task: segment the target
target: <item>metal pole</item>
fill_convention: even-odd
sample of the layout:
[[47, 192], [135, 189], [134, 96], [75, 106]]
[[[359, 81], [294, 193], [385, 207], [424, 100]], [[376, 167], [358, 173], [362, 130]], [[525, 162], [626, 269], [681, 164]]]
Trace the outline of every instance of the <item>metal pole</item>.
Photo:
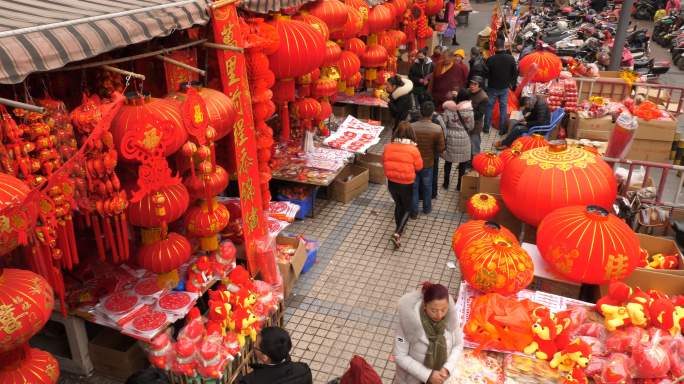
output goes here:
[[628, 25], [631, 19], [631, 11], [634, 0], [624, 0], [622, 6], [618, 22], [618, 25], [611, 54], [611, 58], [610, 65], [608, 69], [612, 71], [616, 71], [620, 69], [620, 64], [622, 60], [622, 53], [625, 45]]
[[45, 109], [42, 107], [16, 101], [4, 98], [0, 98], [0, 104], [8, 106], [14, 108], [18, 108], [33, 112], [45, 113]]

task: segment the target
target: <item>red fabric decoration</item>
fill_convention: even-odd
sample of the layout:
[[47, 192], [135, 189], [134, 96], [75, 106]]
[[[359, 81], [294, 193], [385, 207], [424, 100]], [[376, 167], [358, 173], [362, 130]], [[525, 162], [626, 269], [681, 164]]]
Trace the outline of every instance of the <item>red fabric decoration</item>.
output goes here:
[[502, 237], [510, 241], [514, 244], [518, 244], [516, 237], [514, 234], [504, 227], [492, 221], [476, 220], [471, 220], [458, 227], [452, 237], [452, 248], [455, 254], [458, 258], [464, 248], [471, 242], [477, 240], [489, 238]]
[[36, 221], [38, 212], [36, 205], [26, 203], [30, 189], [24, 182], [14, 177], [4, 173], [0, 173], [0, 222], [3, 223], [0, 233], [0, 256], [4, 255], [10, 252], [19, 245], [26, 245], [28, 242], [28, 237]]
[[352, 38], [358, 35], [362, 30], [364, 26], [364, 17], [359, 10], [349, 5], [345, 4], [347, 8], [348, 13], [348, 17], [346, 22], [342, 28], [337, 31], [331, 33], [330, 38], [336, 40], [344, 40]]
[[504, 150], [498, 155], [504, 164], [504, 168], [507, 166], [510, 161], [514, 158], [516, 158], [522, 154], [522, 152], [518, 150], [512, 148], [508, 148]]
[[498, 214], [500, 207], [496, 198], [492, 195], [485, 193], [477, 193], [470, 198], [466, 204], [466, 209], [468, 214], [472, 219], [479, 220], [488, 220], [493, 218]]
[[395, 17], [390, 7], [384, 4], [380, 4], [370, 9], [368, 16], [368, 29], [370, 34], [381, 32], [390, 29], [394, 25]]
[[494, 177], [498, 176], [502, 172], [504, 168], [504, 164], [498, 155], [492, 152], [483, 152], [478, 154], [474, 157], [472, 161], [473, 167], [481, 176], [490, 177]]
[[[155, 192], [147, 194], [139, 202], [130, 202], [127, 211], [129, 221], [132, 225], [151, 228], [161, 226], [163, 222], [171, 223], [180, 218], [188, 207], [190, 198], [188, 191], [184, 185], [182, 183], [167, 186]], [[164, 197], [161, 209], [165, 212], [162, 216], [157, 216], [156, 207], [154, 202], [155, 196], [159, 194]]]
[[574, 205], [596, 205], [608, 209], [612, 206], [617, 192], [616, 180], [611, 167], [601, 159], [585, 150], [560, 144], [530, 150], [509, 162], [502, 175], [500, 187], [503, 200], [510, 211], [517, 217], [530, 225], [537, 226], [546, 215], [559, 208]]
[[137, 256], [138, 264], [143, 268], [152, 272], [160, 274], [173, 271], [189, 259], [191, 254], [192, 248], [189, 242], [184, 236], [171, 232], [166, 239], [159, 240], [147, 245], [143, 245], [138, 248]]
[[[19, 348], [23, 345], [44, 326], [50, 317], [54, 304], [54, 297], [53, 290], [46, 280], [37, 274], [27, 270], [13, 269], [0, 269], [0, 323], [0, 354]], [[0, 362], [0, 370], [3, 366]]]
[[298, 20], [310, 25], [315, 29], [323, 36], [324, 40], [328, 40], [331, 36], [329, 28], [327, 24], [317, 16], [307, 13], [302, 13], [294, 16], [294, 20]]
[[337, 31], [343, 28], [348, 18], [347, 16], [348, 10], [344, 3], [337, 0], [319, 0], [309, 4], [305, 7], [308, 12], [324, 21], [327, 25], [331, 32]]
[[516, 151], [523, 152], [536, 148], [548, 146], [549, 142], [545, 139], [543, 135], [535, 134], [531, 134], [533, 135], [523, 136], [515, 140], [511, 146], [511, 149]]
[[366, 50], [366, 44], [361, 39], [357, 38], [352, 38], [345, 41], [344, 46], [344, 50], [349, 51], [354, 53], [358, 56], [360, 56], [364, 54]]
[[536, 63], [538, 67], [537, 73], [534, 76], [531, 81], [545, 83], [558, 78], [563, 67], [560, 58], [555, 54], [547, 50], [537, 50], [527, 55], [520, 61], [519, 65], [520, 75], [525, 76], [530, 69], [532, 65]]
[[10, 352], [13, 356], [4, 356], [0, 355], [0, 383], [7, 384], [56, 384], [60, 375], [59, 362], [49, 353], [26, 345], [15, 352]]
[[350, 363], [350, 367], [340, 379], [340, 384], [382, 384], [382, 381], [380, 377], [370, 364], [369, 364], [361, 357], [357, 355], [354, 355]]
[[640, 248], [639, 241], [631, 228], [620, 219], [603, 208], [595, 206], [579, 206], [575, 205], [555, 210], [544, 217], [539, 226], [537, 233], [537, 245], [542, 256], [555, 270], [568, 279], [583, 283], [602, 285], [625, 278], [637, 267], [640, 257]]
[[475, 288], [485, 293], [495, 292], [505, 295], [512, 295], [527, 287], [531, 283], [534, 276], [534, 266], [530, 257], [525, 250], [513, 242], [503, 237], [495, 237], [471, 242], [464, 249], [459, 260], [464, 279]]

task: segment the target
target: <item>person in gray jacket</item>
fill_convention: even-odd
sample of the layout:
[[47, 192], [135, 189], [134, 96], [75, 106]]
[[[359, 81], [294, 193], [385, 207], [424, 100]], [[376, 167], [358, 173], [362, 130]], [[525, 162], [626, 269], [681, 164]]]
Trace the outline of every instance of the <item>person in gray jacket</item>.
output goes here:
[[396, 334], [394, 352], [396, 368], [394, 384], [442, 384], [451, 376], [459, 377], [456, 366], [463, 353], [463, 338], [456, 311], [456, 305], [445, 286], [426, 282], [421, 289], [404, 295], [399, 301], [398, 306], [399, 324]]
[[453, 163], [456, 163], [458, 168], [458, 178], [456, 190], [460, 192], [461, 183], [461, 179], [471, 158], [471, 142], [469, 134], [474, 128], [474, 114], [472, 104], [470, 100], [464, 100], [458, 103], [450, 99], [443, 104], [444, 116], [446, 123], [446, 148], [441, 156], [445, 161], [443, 183], [443, 188], [448, 189], [450, 182], [450, 176]]

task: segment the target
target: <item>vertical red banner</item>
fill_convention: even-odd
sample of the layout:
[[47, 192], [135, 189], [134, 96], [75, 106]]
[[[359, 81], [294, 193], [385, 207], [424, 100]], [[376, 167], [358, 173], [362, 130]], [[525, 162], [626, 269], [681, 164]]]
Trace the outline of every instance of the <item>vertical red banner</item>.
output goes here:
[[[258, 270], [264, 272], [264, 265], [260, 265], [257, 260], [257, 242], [263, 239], [267, 232], [262, 207], [262, 195], [260, 191], [257, 157], [256, 136], [254, 125], [245, 56], [241, 52], [217, 49], [218, 60], [223, 90], [233, 101], [238, 115], [234, 124], [234, 141], [236, 165], [239, 187], [244, 232], [248, 263], [252, 273]], [[244, 47], [244, 41], [237, 12], [235, 5], [228, 5], [213, 10], [213, 20], [214, 40], [218, 43], [238, 47]]]
[[[197, 81], [199, 80], [199, 74], [183, 68], [172, 63], [164, 62], [165, 75], [167, 90], [169, 92], [176, 92], [179, 88], [179, 84], [188, 82]], [[193, 67], [197, 67], [197, 57], [195, 47], [185, 50], [174, 51], [165, 56], [171, 59], [187, 64]]]

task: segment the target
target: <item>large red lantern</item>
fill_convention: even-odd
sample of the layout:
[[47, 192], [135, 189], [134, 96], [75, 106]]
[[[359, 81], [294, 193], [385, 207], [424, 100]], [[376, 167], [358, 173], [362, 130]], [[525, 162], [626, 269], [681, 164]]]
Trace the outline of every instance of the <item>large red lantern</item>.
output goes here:
[[29, 186], [21, 180], [4, 173], [0, 173], [0, 256], [7, 254], [21, 244], [27, 244], [29, 234], [37, 218], [38, 210], [35, 204], [25, 204], [30, 190]]
[[473, 167], [481, 176], [490, 177], [495, 177], [499, 175], [503, 171], [504, 167], [503, 161], [499, 157], [498, 155], [492, 152], [483, 152], [478, 154], [473, 158], [472, 163]]
[[344, 3], [337, 0], [318, 0], [306, 6], [308, 12], [322, 20], [326, 23], [331, 32], [337, 31], [343, 28], [348, 19], [348, 10]]
[[169, 272], [174, 270], [188, 260], [191, 256], [192, 248], [188, 240], [183, 235], [172, 232], [168, 234], [167, 238], [140, 246], [137, 255], [138, 264], [142, 267], [149, 271], [160, 274]]
[[524, 152], [535, 148], [544, 147], [550, 145], [543, 135], [535, 134], [530, 134], [532, 135], [523, 136], [517, 139], [512, 143], [511, 148], [512, 149], [520, 152]]
[[532, 282], [534, 275], [534, 267], [531, 258], [523, 248], [502, 236], [470, 242], [465, 248], [459, 260], [464, 279], [475, 288], [485, 293], [493, 292], [505, 295], [512, 295], [527, 287]]
[[[124, 135], [127, 131], [136, 129], [135, 126], [145, 122], [154, 119], [162, 122], [166, 122], [171, 129], [171, 135], [160, 137], [165, 147], [164, 157], [168, 157], [179, 149], [187, 141], [188, 135], [185, 129], [180, 109], [180, 104], [171, 100], [154, 98], [153, 97], [138, 95], [132, 95], [127, 98], [126, 102], [120, 109], [112, 121], [110, 129], [118, 152], [123, 153], [127, 152], [122, 148]], [[126, 161], [127, 156], [121, 156], [120, 159]]]
[[[215, 140], [219, 140], [232, 132], [233, 124], [236, 114], [235, 108], [230, 97], [222, 92], [213, 89], [200, 86], [198, 82], [191, 85], [195, 89], [197, 93], [203, 100], [206, 108], [210, 126], [215, 129], [216, 135]], [[185, 93], [177, 93], [166, 97], [181, 104], [186, 100]], [[184, 84], [185, 87], [190, 86], [189, 84]]]
[[[129, 221], [132, 225], [149, 228], [154, 227], [161, 227], [163, 222], [170, 223], [180, 218], [186, 210], [189, 204], [190, 198], [187, 188], [183, 184], [179, 183], [164, 187], [157, 191], [148, 194], [137, 202], [129, 202], [127, 212]], [[158, 215], [157, 209], [163, 210], [164, 215]]]
[[524, 77], [534, 64], [538, 65], [538, 70], [531, 80], [532, 81], [545, 83], [558, 78], [562, 69], [562, 63], [559, 57], [555, 54], [547, 50], [537, 50], [525, 56], [520, 60], [519, 67], [520, 74]]
[[574, 147], [568, 147], [563, 143], [554, 143], [546, 147], [535, 148], [510, 161], [503, 172], [500, 185], [501, 194], [506, 205], [513, 214], [524, 222], [536, 227], [546, 215], [559, 208], [575, 205], [596, 205], [608, 209], [612, 206], [617, 192], [617, 185], [611, 167], [600, 158], [585, 150]]
[[632, 229], [620, 219], [603, 208], [596, 206], [570, 206], [555, 210], [547, 215], [540, 223], [537, 233], [537, 245], [542, 256], [558, 273], [571, 280], [583, 283], [602, 285], [625, 278], [638, 266], [640, 258], [640, 248], [639, 241]]
[[21, 347], [46, 324], [52, 312], [54, 304], [54, 296], [52, 288], [42, 276], [27, 270], [13, 269], [0, 269], [0, 355], [7, 352]]
[[386, 65], [388, 55], [387, 50], [382, 46], [377, 44], [367, 45], [365, 52], [361, 56], [361, 62], [363, 66], [367, 68], [382, 67]]
[[294, 19], [300, 21], [304, 22], [308, 24], [318, 31], [323, 36], [324, 40], [328, 40], [330, 37], [330, 31], [327, 24], [319, 18], [311, 14], [307, 13], [303, 13], [295, 16]]
[[12, 356], [0, 356], [0, 383], [7, 384], [53, 384], [57, 383], [60, 373], [59, 364], [55, 358], [49, 353], [35, 348], [26, 347], [20, 347], [19, 350], [11, 352]]
[[394, 25], [395, 17], [390, 7], [384, 4], [379, 4], [369, 10], [368, 21], [368, 25], [369, 33], [373, 34], [381, 32], [390, 29]]
[[199, 204], [191, 207], [187, 212], [185, 218], [185, 224], [189, 235], [200, 238], [200, 249], [207, 251], [212, 251], [218, 249], [218, 238], [217, 233], [224, 229], [228, 223], [230, 216], [228, 211], [224, 204], [219, 204], [215, 198], [208, 200], [201, 200]]
[[471, 218], [477, 220], [488, 220], [494, 218], [498, 213], [500, 209], [499, 203], [493, 195], [485, 193], [477, 193], [470, 198], [466, 204], [466, 211]]
[[521, 155], [523, 153], [520, 151], [512, 148], [508, 148], [504, 150], [499, 154], [500, 159], [502, 160], [504, 164], [504, 169], [512, 159], [517, 157]]
[[461, 258], [459, 256], [465, 247], [471, 242], [477, 240], [498, 237], [502, 237], [508, 240], [514, 244], [518, 244], [518, 242], [515, 235], [506, 228], [492, 221], [476, 220], [470, 220], [457, 228], [452, 237], [452, 248], [457, 258]]
[[344, 40], [348, 39], [353, 38], [359, 34], [363, 28], [364, 24], [364, 17], [359, 10], [349, 5], [345, 4], [347, 8], [348, 13], [348, 17], [346, 22], [342, 28], [336, 31], [331, 33], [331, 39], [340, 40]]
[[368, 35], [368, 21], [370, 10], [368, 3], [364, 0], [344, 0], [345, 4], [359, 11], [362, 16], [363, 22], [362, 30], [358, 33], [363, 36]]

